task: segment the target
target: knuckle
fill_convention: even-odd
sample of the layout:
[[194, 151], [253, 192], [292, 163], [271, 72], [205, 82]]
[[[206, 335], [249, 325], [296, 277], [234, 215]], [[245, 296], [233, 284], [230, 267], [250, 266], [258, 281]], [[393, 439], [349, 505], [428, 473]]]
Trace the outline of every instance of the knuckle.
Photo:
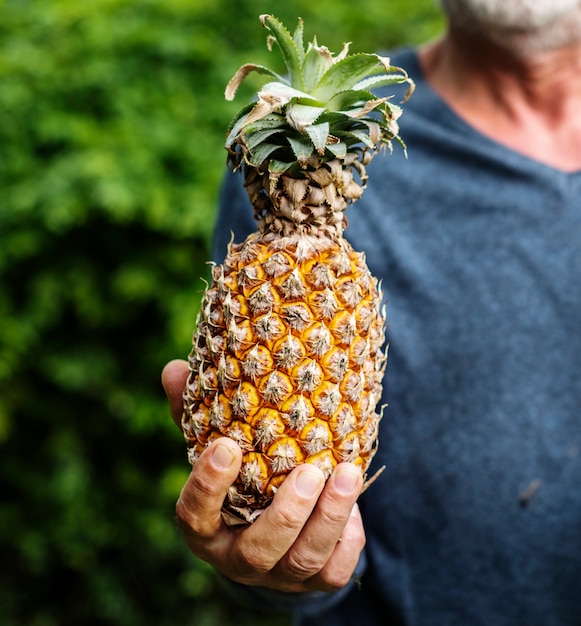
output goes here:
[[239, 575], [252, 578], [259, 577], [271, 571], [275, 564], [274, 559], [268, 555], [265, 551], [258, 546], [247, 544], [241, 544], [232, 556], [231, 561], [232, 568]]
[[191, 518], [195, 516], [197, 505], [196, 498], [190, 493], [186, 493], [185, 488], [180, 495], [176, 503], [176, 516], [180, 522], [189, 523]]
[[178, 521], [181, 525], [185, 525], [189, 524], [190, 515], [190, 511], [181, 496], [180, 496], [176, 503], [176, 516]]
[[179, 525], [184, 533], [189, 536], [202, 535], [204, 534], [204, 524], [196, 514], [189, 504], [181, 495], [176, 504], [176, 517]]
[[213, 487], [205, 481], [198, 478], [193, 479], [185, 486], [176, 503], [176, 516], [178, 523], [184, 532], [189, 536], [208, 536], [213, 525], [209, 523], [214, 521], [208, 513], [205, 504], [215, 491]]
[[366, 536], [364, 530], [360, 527], [347, 526], [343, 534], [343, 540], [348, 541], [351, 546], [359, 551], [363, 549], [366, 543]]
[[352, 570], [337, 570], [335, 569], [324, 573], [326, 574], [322, 577], [321, 576], [319, 587], [322, 591], [331, 592], [336, 591], [344, 587], [351, 581], [352, 575]]
[[316, 554], [300, 552], [296, 551], [289, 552], [284, 569], [284, 576], [294, 581], [306, 581], [319, 573], [323, 565], [320, 558]]
[[352, 561], [351, 559], [344, 563], [340, 564], [328, 562], [322, 570], [308, 580], [305, 584], [306, 589], [329, 592], [333, 592], [343, 588], [354, 579], [354, 573], [358, 558]]
[[296, 533], [302, 528], [306, 520], [291, 507], [287, 506], [288, 507], [279, 507], [275, 512], [275, 518], [274, 522], [280, 530], [282, 532], [286, 534], [289, 533]]
[[327, 507], [321, 507], [318, 513], [320, 520], [319, 522], [322, 527], [329, 529], [329, 533], [340, 530], [345, 525], [346, 521], [345, 515], [333, 508]]
[[194, 470], [191, 475], [191, 490], [195, 495], [197, 499], [201, 500], [214, 497], [221, 486], [216, 479], [214, 479], [206, 473], [201, 471], [196, 471]]
[[351, 523], [346, 526], [343, 535], [344, 540], [349, 542], [357, 552], [360, 553], [364, 548], [366, 544], [366, 536], [365, 531], [361, 523]]

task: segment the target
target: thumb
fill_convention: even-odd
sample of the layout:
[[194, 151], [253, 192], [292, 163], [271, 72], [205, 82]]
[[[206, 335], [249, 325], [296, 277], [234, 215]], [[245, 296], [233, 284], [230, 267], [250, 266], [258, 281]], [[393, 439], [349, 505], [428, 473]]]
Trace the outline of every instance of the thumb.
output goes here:
[[183, 401], [182, 397], [189, 371], [187, 362], [183, 360], [171, 360], [163, 369], [161, 376], [161, 382], [169, 402], [171, 417], [179, 428], [181, 424], [181, 418], [183, 410]]
[[191, 547], [206, 539], [213, 538], [222, 526], [221, 510], [229, 489], [239, 473], [242, 459], [242, 452], [239, 446], [231, 439], [222, 437], [213, 442], [205, 449], [197, 460], [188, 479], [183, 488], [176, 506], [177, 518]]

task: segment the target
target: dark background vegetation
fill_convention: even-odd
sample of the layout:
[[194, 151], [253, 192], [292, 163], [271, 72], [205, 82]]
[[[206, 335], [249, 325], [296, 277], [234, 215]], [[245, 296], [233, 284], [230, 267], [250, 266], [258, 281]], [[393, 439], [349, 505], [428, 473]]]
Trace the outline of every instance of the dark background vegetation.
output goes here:
[[242, 92], [237, 105], [223, 101], [223, 86], [242, 62], [257, 61], [280, 66], [280, 57], [268, 54], [258, 15], [270, 11], [293, 29], [300, 14], [305, 20], [306, 34], [338, 52], [344, 41], [353, 41], [353, 50], [369, 51], [425, 41], [442, 27], [435, 0], [122, 0], [0, 0], [0, 625], [9, 626], [215, 626], [286, 623], [233, 605], [209, 568], [189, 554], [174, 523], [174, 504], [189, 470], [180, 433], [171, 423], [158, 377], [166, 360], [187, 355], [206, 265], [218, 189], [224, 166], [223, 142], [226, 124], [251, 91]]

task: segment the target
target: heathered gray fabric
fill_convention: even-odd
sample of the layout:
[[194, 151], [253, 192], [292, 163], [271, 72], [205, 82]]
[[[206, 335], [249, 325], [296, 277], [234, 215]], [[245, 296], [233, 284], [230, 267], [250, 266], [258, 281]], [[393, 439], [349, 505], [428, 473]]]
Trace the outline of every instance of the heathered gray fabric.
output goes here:
[[[371, 271], [381, 279], [387, 303], [390, 347], [384, 398], [389, 405], [382, 422], [376, 466], [388, 466], [382, 477], [360, 498], [367, 534], [367, 571], [360, 585], [334, 608], [300, 623], [335, 626], [372, 625], [441, 626], [581, 626], [581, 172], [566, 174], [522, 156], [482, 136], [456, 116], [424, 81], [414, 52], [402, 50], [391, 61], [406, 68], [418, 84], [401, 120], [401, 133], [408, 146], [409, 159], [396, 144], [393, 155], [376, 158], [369, 169], [369, 184], [362, 198], [350, 209], [347, 236], [356, 249], [365, 251]], [[221, 259], [232, 229], [238, 242], [254, 227], [248, 202], [239, 192], [240, 178], [231, 176], [226, 183], [217, 232], [216, 256]]]

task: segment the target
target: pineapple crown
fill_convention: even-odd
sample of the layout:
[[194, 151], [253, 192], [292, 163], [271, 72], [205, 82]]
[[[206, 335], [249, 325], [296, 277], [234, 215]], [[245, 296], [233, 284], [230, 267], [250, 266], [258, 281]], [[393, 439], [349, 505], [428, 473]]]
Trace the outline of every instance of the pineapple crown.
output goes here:
[[279, 20], [270, 15], [260, 15], [262, 26], [271, 31], [266, 42], [270, 51], [276, 42], [282, 54], [288, 72], [285, 78], [264, 65], [246, 64], [240, 68], [226, 86], [225, 99], [233, 100], [239, 86], [250, 73], [255, 72], [274, 78], [260, 89], [257, 101], [246, 106], [238, 113], [230, 125], [226, 144], [230, 162], [236, 169], [243, 163], [274, 175], [286, 174], [300, 179], [305, 170], [317, 169], [322, 164], [337, 159], [350, 166], [357, 162], [365, 166], [379, 149], [387, 147], [391, 150], [393, 139], [406, 149], [400, 137], [397, 121], [402, 112], [401, 108], [389, 102], [389, 97], [378, 98], [369, 90], [383, 86], [404, 83], [410, 85], [405, 99], [412, 93], [414, 84], [402, 68], [391, 66], [388, 58], [366, 53], [349, 54], [349, 44], [345, 44], [340, 54], [334, 56], [327, 47], [318, 45], [316, 38], [305, 47], [303, 41], [303, 23], [301, 18], [292, 36]]
[[400, 137], [397, 121], [402, 111], [386, 97], [377, 97], [370, 90], [374, 88], [403, 83], [408, 83], [407, 99], [415, 86], [403, 69], [390, 65], [389, 59], [375, 54], [349, 54], [349, 44], [336, 56], [314, 39], [305, 49], [303, 41], [303, 23], [301, 19], [292, 35], [277, 18], [264, 14], [259, 19], [270, 32], [267, 40], [269, 51], [275, 42], [282, 53], [287, 72], [286, 78], [262, 65], [244, 64], [226, 86], [226, 99], [233, 99], [239, 86], [251, 72], [257, 72], [273, 79], [261, 88], [256, 102], [247, 105], [236, 115], [229, 128], [226, 143], [229, 164], [235, 169], [243, 169], [245, 185], [261, 231], [281, 235], [304, 234], [340, 236], [347, 224], [345, 208], [362, 194], [367, 178], [365, 167], [380, 149], [387, 147], [391, 150], [394, 140], [406, 149]]

